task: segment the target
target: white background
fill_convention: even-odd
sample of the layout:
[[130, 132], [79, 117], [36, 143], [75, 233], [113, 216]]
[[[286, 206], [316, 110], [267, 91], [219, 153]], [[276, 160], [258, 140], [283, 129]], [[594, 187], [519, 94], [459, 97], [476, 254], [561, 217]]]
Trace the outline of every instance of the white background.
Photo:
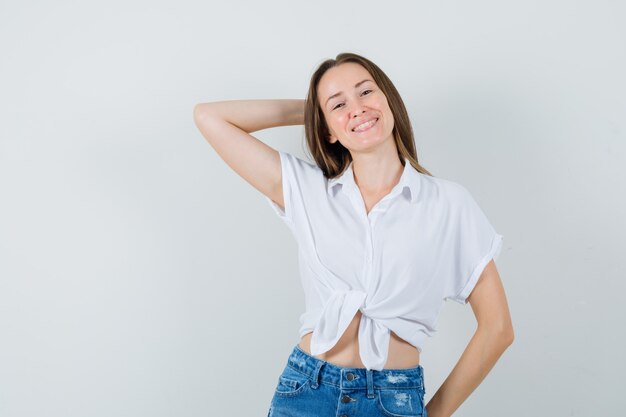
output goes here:
[[[265, 416], [280, 372], [298, 338], [298, 318], [305, 306], [298, 276], [295, 240], [256, 190], [230, 169], [207, 143], [193, 123], [193, 106], [200, 102], [234, 99], [304, 98], [312, 72], [321, 61], [348, 50], [372, 59], [389, 75], [403, 97], [413, 123], [419, 160], [433, 175], [462, 183], [470, 190], [505, 241], [498, 263], [514, 322], [516, 339], [480, 386], [454, 416], [616, 416], [623, 412], [624, 338], [625, 245], [626, 6], [620, 1], [417, 1], [413, 2], [179, 1], [0, 1], [0, 416]], [[422, 357], [428, 401], [452, 369], [476, 328], [471, 308], [448, 302], [439, 321], [439, 332], [427, 342]], [[257, 131], [254, 135], [277, 148], [306, 158], [302, 125]]]

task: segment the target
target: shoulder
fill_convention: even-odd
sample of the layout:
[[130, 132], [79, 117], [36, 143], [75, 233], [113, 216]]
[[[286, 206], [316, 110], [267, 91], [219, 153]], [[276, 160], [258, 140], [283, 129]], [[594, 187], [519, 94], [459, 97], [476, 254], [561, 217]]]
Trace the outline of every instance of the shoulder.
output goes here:
[[467, 188], [460, 183], [447, 179], [439, 177], [435, 177], [420, 173], [419, 172], [420, 182], [420, 187], [425, 198], [430, 201], [439, 203], [448, 207], [458, 207], [466, 205], [472, 198], [471, 194]]
[[282, 161], [283, 159], [296, 169], [303, 171], [322, 171], [316, 164], [312, 162], [307, 159], [296, 156], [296, 155], [286, 151], [278, 150]]
[[296, 185], [308, 185], [317, 184], [325, 179], [323, 172], [316, 164], [303, 157], [299, 157], [289, 152], [280, 150], [279, 151], [283, 173], [283, 177]]

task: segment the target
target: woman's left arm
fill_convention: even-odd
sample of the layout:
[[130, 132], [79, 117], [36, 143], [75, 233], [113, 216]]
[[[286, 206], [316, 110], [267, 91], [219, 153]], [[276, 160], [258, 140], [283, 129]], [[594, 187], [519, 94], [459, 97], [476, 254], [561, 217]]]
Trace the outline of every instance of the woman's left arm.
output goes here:
[[434, 395], [426, 406], [428, 417], [450, 417], [483, 380], [493, 367], [504, 351], [512, 344], [514, 337], [513, 327], [503, 286], [494, 262], [492, 259], [486, 266], [468, 299], [478, 323], [477, 329], [456, 365], [444, 382]]

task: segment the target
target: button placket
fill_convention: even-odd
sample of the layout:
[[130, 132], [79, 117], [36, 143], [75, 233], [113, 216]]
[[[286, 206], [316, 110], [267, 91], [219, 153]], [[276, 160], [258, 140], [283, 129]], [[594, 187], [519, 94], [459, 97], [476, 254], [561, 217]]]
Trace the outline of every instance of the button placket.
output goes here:
[[[354, 415], [355, 409], [356, 404], [351, 404], [356, 402], [358, 398], [355, 398], [350, 395], [353, 391], [353, 384], [349, 383], [353, 381], [358, 378], [356, 374], [349, 371], [344, 373], [342, 370], [341, 394], [339, 399], [340, 403], [339, 407], [337, 411], [342, 416]], [[350, 382], [343, 382], [348, 381]]]
[[368, 220], [366, 227], [366, 239], [367, 241], [365, 251], [366, 251], [364, 271], [364, 275], [365, 287], [368, 288], [372, 285], [373, 256], [373, 242], [372, 229]]
[[372, 229], [368, 224], [367, 233], [367, 250], [366, 258], [368, 265], [368, 267], [371, 267], [373, 256], [373, 236]]

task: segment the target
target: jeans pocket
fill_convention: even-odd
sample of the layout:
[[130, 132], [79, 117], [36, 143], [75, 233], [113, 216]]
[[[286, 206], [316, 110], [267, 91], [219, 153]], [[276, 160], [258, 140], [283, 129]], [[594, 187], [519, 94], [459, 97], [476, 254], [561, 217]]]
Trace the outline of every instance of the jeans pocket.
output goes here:
[[309, 376], [294, 369], [287, 365], [278, 379], [278, 383], [275, 390], [275, 395], [279, 397], [293, 397], [298, 395], [305, 391], [312, 381]]
[[378, 389], [378, 406], [380, 410], [385, 416], [392, 417], [422, 417], [424, 414], [424, 390], [420, 388], [391, 388], [387, 389]]

